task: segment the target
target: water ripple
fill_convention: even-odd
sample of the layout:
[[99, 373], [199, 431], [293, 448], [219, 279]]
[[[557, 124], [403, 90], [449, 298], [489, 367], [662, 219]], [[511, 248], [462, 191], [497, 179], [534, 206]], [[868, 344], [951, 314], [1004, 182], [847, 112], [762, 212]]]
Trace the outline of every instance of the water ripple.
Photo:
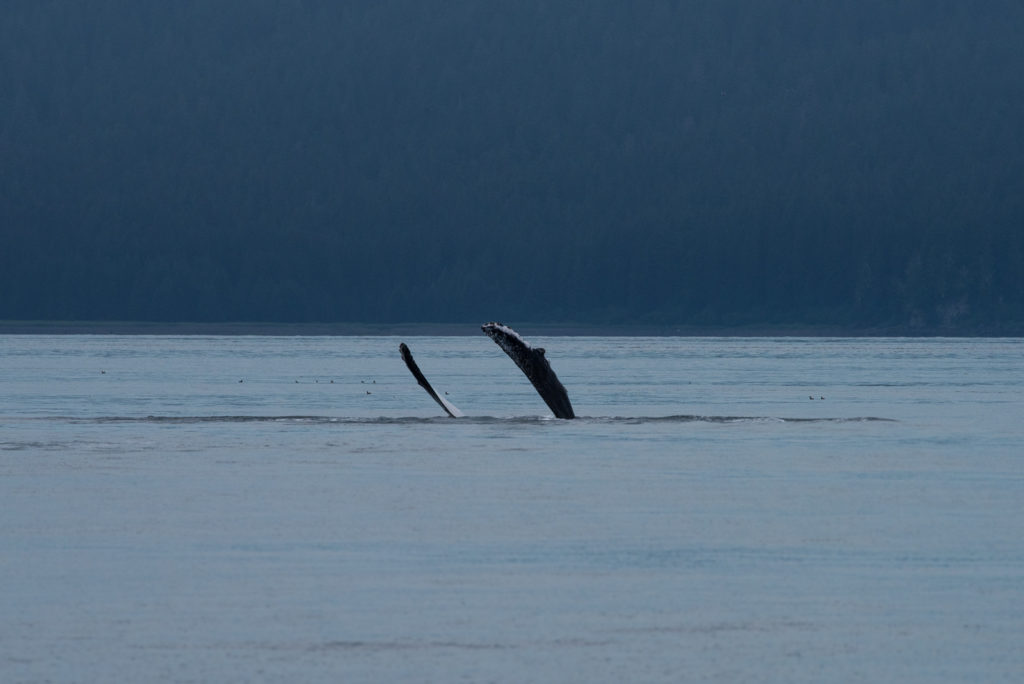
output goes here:
[[897, 422], [893, 419], [873, 416], [840, 417], [722, 416], [681, 414], [660, 416], [583, 416], [571, 421], [563, 421], [547, 416], [517, 416], [511, 417], [469, 416], [456, 419], [438, 416], [427, 417], [401, 416], [339, 416], [293, 415], [272, 416], [258, 415], [160, 416], [106, 416], [94, 417], [72, 416], [55, 416], [39, 417], [34, 420], [55, 421], [82, 424], [131, 423], [156, 424], [252, 423], [319, 424], [401, 425], [406, 424], [545, 424], [549, 423], [570, 424], [614, 424], [633, 425], [653, 423], [706, 423], [719, 424], [742, 423], [832, 423]]

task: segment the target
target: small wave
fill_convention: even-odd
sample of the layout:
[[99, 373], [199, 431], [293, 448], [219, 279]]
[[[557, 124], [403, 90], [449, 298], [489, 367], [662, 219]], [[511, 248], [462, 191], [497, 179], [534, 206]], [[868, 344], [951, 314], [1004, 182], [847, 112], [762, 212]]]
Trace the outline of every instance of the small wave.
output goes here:
[[603, 418], [599, 417], [585, 418], [583, 420], [617, 423], [637, 424], [650, 423], [717, 423], [721, 424], [740, 423], [826, 423], [869, 422], [897, 422], [892, 419], [872, 416], [854, 417], [815, 417], [811, 418], [793, 417], [751, 416], [719, 416], [697, 415], [670, 415], [666, 416], [614, 417]]
[[66, 449], [69, 443], [64, 442], [25, 441], [12, 441], [10, 442], [0, 442], [0, 451], [34, 451], [61, 450]]
[[838, 423], [897, 422], [893, 419], [871, 416], [847, 417], [819, 417], [725, 416], [680, 414], [661, 416], [581, 416], [572, 421], [562, 421], [549, 416], [516, 416], [512, 417], [468, 416], [455, 419], [445, 416], [419, 417], [401, 417], [379, 416], [374, 417], [295, 415], [271, 416], [251, 415], [169, 416], [156, 416], [46, 417], [41, 420], [96, 424], [117, 423], [180, 424], [231, 423], [276, 423], [298, 425], [308, 424], [313, 425], [328, 424], [387, 425], [474, 424], [611, 424], [632, 425], [654, 423], [705, 423], [716, 424], [771, 423]]
[[295, 415], [272, 416], [250, 415], [171, 416], [149, 416], [112, 416], [88, 418], [66, 418], [65, 420], [82, 423], [138, 423], [161, 424], [248, 423], [274, 423], [300, 425], [307, 424], [334, 424], [338, 423], [357, 424], [384, 424], [448, 422], [453, 419], [446, 417], [431, 417], [427, 418], [409, 417], [355, 417], [333, 416]]

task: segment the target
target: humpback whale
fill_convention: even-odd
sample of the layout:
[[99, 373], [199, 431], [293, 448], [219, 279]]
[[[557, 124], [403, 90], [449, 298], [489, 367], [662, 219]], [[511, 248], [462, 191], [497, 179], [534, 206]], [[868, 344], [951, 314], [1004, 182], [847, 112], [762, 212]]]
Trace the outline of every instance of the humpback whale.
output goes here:
[[524, 373], [557, 418], [572, 419], [575, 415], [567, 393], [545, 356], [545, 349], [531, 346], [515, 331], [501, 323], [491, 322], [481, 326], [482, 331], [501, 347]]
[[411, 352], [405, 343], [400, 343], [399, 348], [401, 356], [406, 365], [417, 381], [420, 386], [424, 388], [427, 392], [445, 411], [451, 418], [460, 417], [463, 415], [461, 411], [447, 400], [437, 394], [420, 370], [412, 356]]

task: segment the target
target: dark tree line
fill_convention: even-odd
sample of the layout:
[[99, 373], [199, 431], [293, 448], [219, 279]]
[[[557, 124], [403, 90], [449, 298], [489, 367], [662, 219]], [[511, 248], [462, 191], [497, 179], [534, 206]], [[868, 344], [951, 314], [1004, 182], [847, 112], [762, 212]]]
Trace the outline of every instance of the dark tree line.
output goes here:
[[1024, 4], [1008, 0], [968, 3], [945, 0], [610, 2], [487, 1], [338, 3], [314, 0], [108, 1], [11, 0], [0, 7], [0, 319], [48, 319], [328, 321], [446, 321], [505, 320], [697, 324], [814, 324], [967, 332], [1014, 332], [1024, 327]]

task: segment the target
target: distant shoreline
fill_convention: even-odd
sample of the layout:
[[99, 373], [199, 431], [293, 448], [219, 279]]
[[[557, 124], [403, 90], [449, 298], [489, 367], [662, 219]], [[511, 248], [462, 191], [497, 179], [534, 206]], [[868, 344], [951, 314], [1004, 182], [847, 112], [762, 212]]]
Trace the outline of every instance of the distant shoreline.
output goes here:
[[[0, 321], [0, 335], [105, 335], [320, 336], [465, 336], [479, 334], [480, 323], [305, 323], [249, 322], [150, 322], [128, 321]], [[514, 321], [507, 322], [525, 335], [543, 336], [698, 337], [1016, 337], [1024, 335], [1019, 326], [1010, 326], [1005, 330], [959, 330], [912, 328], [904, 326], [853, 328], [829, 325], [687, 325], [536, 323]]]

